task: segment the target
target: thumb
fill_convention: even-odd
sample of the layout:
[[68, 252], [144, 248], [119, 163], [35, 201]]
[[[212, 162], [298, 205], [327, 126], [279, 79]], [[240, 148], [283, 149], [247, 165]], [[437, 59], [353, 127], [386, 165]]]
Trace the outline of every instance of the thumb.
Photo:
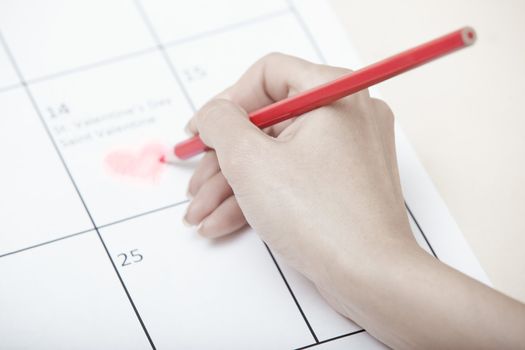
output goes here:
[[196, 131], [207, 146], [215, 149], [223, 172], [229, 172], [230, 164], [240, 164], [240, 160], [259, 155], [269, 143], [269, 136], [252, 123], [250, 121], [246, 112], [242, 108], [231, 101], [224, 99], [213, 99], [201, 108], [191, 120], [189, 126], [192, 131]]

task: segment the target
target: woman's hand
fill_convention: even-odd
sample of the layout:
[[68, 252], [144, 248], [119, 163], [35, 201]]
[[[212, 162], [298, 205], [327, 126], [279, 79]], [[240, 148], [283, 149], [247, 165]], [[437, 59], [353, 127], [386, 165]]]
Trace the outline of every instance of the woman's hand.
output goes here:
[[222, 236], [237, 230], [248, 222], [259, 234], [266, 243], [302, 272], [314, 280], [326, 275], [337, 253], [354, 258], [356, 262], [370, 259], [370, 254], [380, 254], [378, 250], [402, 249], [403, 245], [416, 246], [409, 229], [400, 188], [395, 153], [392, 113], [383, 102], [372, 98], [364, 91], [308, 113], [293, 121], [271, 128], [264, 133], [247, 120], [247, 112], [349, 73], [346, 69], [318, 65], [285, 55], [271, 54], [253, 65], [238, 82], [202, 108], [189, 123], [191, 133], [199, 133], [204, 142], [216, 150], [206, 153], [190, 182], [189, 193], [192, 198], [185, 219], [188, 223], [200, 226], [198, 230], [203, 236], [212, 237]]
[[396, 160], [392, 113], [384, 102], [370, 97], [366, 90], [263, 131], [248, 121], [246, 113], [346, 74], [348, 70], [314, 64], [282, 54], [271, 54], [254, 64], [236, 83], [198, 111], [187, 126], [192, 134], [199, 133], [204, 143], [214, 149], [204, 156], [189, 184], [190, 203], [185, 219], [189, 224], [199, 225], [198, 232], [207, 237], [224, 236], [249, 223], [269, 246], [291, 265], [308, 277], [336, 310], [351, 318], [385, 343], [394, 347], [435, 348], [497, 348], [525, 346], [525, 313], [524, 306], [442, 264], [418, 247], [409, 228], [401, 190]]

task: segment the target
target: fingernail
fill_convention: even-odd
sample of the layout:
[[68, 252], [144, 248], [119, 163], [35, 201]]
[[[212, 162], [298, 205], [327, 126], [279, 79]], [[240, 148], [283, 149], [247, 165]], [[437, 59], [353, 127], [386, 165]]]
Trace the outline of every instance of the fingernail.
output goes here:
[[192, 225], [192, 224], [188, 222], [187, 218], [189, 206], [186, 209], [186, 210], [183, 216], [182, 221], [184, 225], [184, 226], [188, 227], [192, 227], [195, 225]]
[[187, 221], [186, 216], [184, 216], [182, 220], [182, 221], [184, 225], [185, 226], [189, 228], [195, 226], [191, 224]]
[[205, 220], [204, 220], [200, 223], [199, 224], [196, 229], [197, 233], [202, 234], [202, 230]]

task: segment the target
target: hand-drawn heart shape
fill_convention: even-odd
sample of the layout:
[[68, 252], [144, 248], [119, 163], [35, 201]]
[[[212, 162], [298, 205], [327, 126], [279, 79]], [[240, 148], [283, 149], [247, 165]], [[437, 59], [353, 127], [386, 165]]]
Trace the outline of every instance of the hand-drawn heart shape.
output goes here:
[[122, 149], [111, 151], [105, 158], [105, 163], [111, 172], [123, 176], [135, 178], [142, 180], [148, 180], [153, 181], [157, 180], [161, 173], [165, 169], [165, 165], [160, 161], [160, 157], [167, 152], [167, 147], [159, 143], [148, 143], [137, 151], [131, 151]]

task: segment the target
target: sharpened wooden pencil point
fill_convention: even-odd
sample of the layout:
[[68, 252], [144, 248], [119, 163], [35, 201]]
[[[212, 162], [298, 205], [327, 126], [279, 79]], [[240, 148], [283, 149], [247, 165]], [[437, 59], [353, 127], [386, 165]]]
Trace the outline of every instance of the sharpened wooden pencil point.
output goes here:
[[182, 160], [177, 157], [172, 151], [161, 156], [159, 159], [160, 162], [166, 164], [177, 164], [181, 163]]

